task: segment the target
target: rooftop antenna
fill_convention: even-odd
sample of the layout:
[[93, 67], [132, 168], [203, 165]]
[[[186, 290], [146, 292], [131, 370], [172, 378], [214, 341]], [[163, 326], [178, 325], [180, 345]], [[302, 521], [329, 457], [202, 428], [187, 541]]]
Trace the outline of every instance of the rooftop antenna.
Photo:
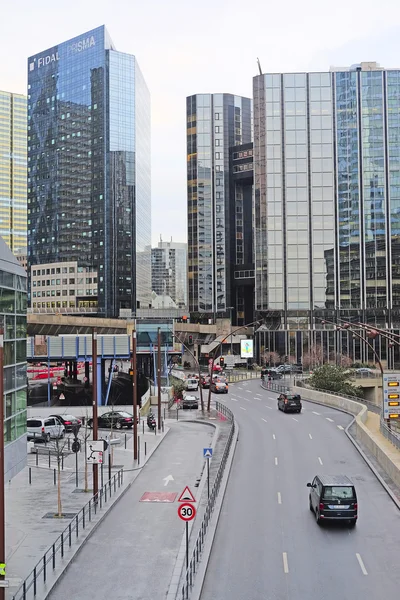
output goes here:
[[260, 76], [261, 75], [263, 74], [259, 58], [257, 56], [257, 63], [259, 71]]

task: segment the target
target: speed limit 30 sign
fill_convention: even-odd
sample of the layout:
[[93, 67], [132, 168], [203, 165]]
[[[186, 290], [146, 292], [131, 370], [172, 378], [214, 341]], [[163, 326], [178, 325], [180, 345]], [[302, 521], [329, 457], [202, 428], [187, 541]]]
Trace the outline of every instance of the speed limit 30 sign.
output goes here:
[[178, 515], [180, 519], [187, 522], [193, 520], [196, 514], [196, 509], [194, 505], [187, 503], [183, 503], [185, 504], [181, 504], [178, 508]]

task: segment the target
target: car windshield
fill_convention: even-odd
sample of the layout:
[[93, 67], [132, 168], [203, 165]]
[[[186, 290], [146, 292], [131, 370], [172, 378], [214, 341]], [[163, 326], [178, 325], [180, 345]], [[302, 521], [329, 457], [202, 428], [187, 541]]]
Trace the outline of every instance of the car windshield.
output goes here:
[[59, 416], [65, 420], [75, 420], [76, 418], [75, 416], [71, 415], [54, 415], [55, 417]]
[[122, 411], [117, 413], [116, 412], [116, 416], [128, 417], [132, 417], [132, 415], [127, 412]]
[[333, 499], [350, 499], [354, 497], [354, 488], [351, 486], [326, 486], [324, 492], [324, 498], [328, 500]]

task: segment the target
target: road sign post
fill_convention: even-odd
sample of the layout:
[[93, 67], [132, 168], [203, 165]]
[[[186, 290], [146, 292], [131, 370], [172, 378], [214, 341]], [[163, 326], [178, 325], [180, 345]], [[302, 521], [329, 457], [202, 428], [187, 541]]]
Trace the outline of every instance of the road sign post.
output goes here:
[[186, 533], [186, 567], [188, 570], [189, 562], [189, 537], [188, 522], [195, 518], [196, 513], [196, 509], [193, 504], [185, 503], [181, 503], [178, 508], [178, 515], [181, 520], [185, 521]]

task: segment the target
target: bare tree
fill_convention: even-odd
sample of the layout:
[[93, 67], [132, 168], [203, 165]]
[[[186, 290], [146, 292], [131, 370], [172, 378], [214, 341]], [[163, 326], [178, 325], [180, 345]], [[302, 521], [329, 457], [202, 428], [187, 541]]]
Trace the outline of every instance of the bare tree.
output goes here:
[[61, 486], [61, 469], [63, 457], [64, 449], [65, 451], [67, 441], [64, 434], [62, 438], [60, 437], [55, 438], [54, 443], [54, 450], [56, 455], [57, 463], [57, 517], [62, 518], [62, 509]]
[[268, 362], [268, 366], [271, 366], [271, 362], [274, 367], [279, 361], [280, 363], [280, 356], [277, 352], [273, 351], [269, 351], [264, 354], [264, 360], [266, 365]]
[[323, 364], [324, 356], [323, 349], [321, 345], [313, 345], [308, 352], [303, 353], [302, 362], [303, 366], [307, 368], [311, 367], [311, 368], [320, 366]]

